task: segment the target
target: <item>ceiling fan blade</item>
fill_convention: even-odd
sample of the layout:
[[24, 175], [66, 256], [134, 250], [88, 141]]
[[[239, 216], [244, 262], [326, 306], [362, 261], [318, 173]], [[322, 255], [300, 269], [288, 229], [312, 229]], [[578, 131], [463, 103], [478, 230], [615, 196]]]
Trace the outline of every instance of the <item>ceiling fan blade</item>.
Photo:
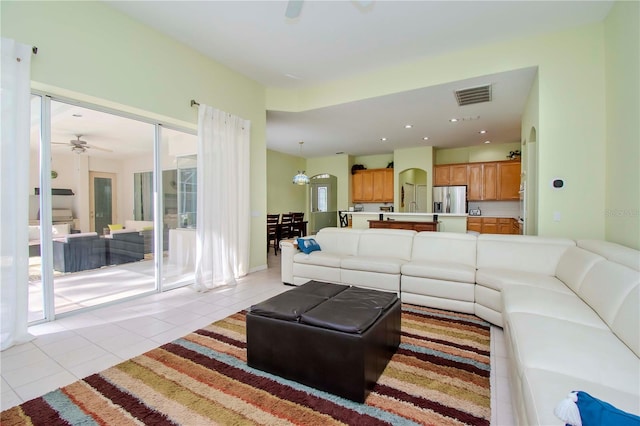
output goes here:
[[113, 152], [112, 150], [96, 146], [92, 145], [85, 145], [84, 147], [98, 150], [106, 152]]
[[68, 145], [71, 145], [67, 142], [51, 142], [51, 144], [64, 145], [70, 146]]
[[299, 17], [303, 4], [303, 0], [289, 0], [287, 6], [285, 14], [286, 17], [290, 19], [294, 19]]

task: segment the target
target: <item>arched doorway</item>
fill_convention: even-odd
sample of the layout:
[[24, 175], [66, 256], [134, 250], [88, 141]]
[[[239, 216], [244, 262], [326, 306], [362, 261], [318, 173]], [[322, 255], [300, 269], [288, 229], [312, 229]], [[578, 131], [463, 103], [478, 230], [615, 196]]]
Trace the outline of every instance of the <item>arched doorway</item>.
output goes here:
[[315, 234], [321, 229], [327, 227], [337, 227], [337, 177], [329, 174], [319, 174], [310, 178], [309, 230], [310, 234]]
[[427, 171], [417, 168], [403, 170], [399, 173], [398, 186], [398, 190], [400, 195], [399, 200], [398, 212], [428, 212], [429, 206], [429, 195], [427, 189]]

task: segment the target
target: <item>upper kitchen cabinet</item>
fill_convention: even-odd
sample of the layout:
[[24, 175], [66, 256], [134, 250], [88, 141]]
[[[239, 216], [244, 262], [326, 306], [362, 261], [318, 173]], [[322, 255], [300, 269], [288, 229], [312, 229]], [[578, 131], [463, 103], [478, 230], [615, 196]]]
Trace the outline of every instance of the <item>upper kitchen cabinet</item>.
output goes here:
[[382, 169], [358, 170], [352, 176], [352, 202], [356, 203], [369, 202], [394, 202], [394, 170], [390, 168]]
[[521, 164], [518, 160], [517, 162], [502, 162], [498, 163], [498, 200], [519, 200], [519, 195], [521, 171]]
[[434, 166], [434, 186], [464, 185], [467, 185], [467, 164], [454, 164], [452, 165], [444, 165]]
[[515, 200], [519, 200], [520, 172], [520, 161], [507, 161], [501, 162], [471, 163], [467, 165], [468, 181], [468, 201], [489, 201], [496, 200], [500, 201]]

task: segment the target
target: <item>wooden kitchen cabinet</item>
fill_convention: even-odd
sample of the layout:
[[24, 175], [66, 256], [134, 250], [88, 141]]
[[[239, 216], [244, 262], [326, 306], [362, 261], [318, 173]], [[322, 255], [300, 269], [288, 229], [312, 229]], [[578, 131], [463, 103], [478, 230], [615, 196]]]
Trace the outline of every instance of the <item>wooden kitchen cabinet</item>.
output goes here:
[[361, 202], [394, 202], [394, 178], [393, 169], [389, 168], [387, 169], [382, 169], [360, 170], [355, 172], [352, 176], [352, 200], [354, 203]]
[[486, 234], [497, 234], [498, 232], [498, 218], [492, 217], [483, 217], [482, 220], [482, 229], [481, 233]]
[[467, 231], [474, 231], [480, 233], [482, 232], [482, 218], [476, 217], [468, 217], [467, 220]]
[[442, 165], [434, 166], [434, 180], [433, 185], [436, 186], [463, 185], [467, 185], [467, 164], [454, 164], [452, 165]]
[[512, 218], [482, 217], [467, 217], [467, 231], [473, 231], [485, 234], [519, 234], [519, 225], [516, 219]]
[[440, 165], [438, 166], [434, 166], [434, 171], [433, 186], [445, 186], [450, 185], [450, 173], [451, 173], [449, 165]]
[[467, 166], [467, 197], [469, 201], [500, 201], [519, 200], [520, 172], [520, 161], [501, 161], [499, 162], [469, 163]]
[[498, 226], [497, 233], [500, 234], [513, 234], [513, 223], [512, 225], [513, 219], [511, 218], [498, 218]]
[[482, 167], [482, 172], [483, 176], [482, 180], [483, 184], [482, 193], [482, 200], [497, 200], [498, 198], [497, 173], [498, 167], [496, 163], [484, 163]]
[[521, 171], [521, 164], [518, 160], [517, 162], [501, 162], [497, 164], [498, 168], [497, 178], [498, 186], [498, 200], [519, 200], [519, 195]]

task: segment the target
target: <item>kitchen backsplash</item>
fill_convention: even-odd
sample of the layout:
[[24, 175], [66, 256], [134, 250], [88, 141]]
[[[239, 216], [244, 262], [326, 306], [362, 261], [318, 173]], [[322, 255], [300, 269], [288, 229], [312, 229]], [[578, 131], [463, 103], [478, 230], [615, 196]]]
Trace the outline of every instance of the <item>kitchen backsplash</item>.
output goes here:
[[498, 217], [511, 217], [516, 218], [519, 216], [520, 208], [520, 201], [474, 201], [468, 203], [468, 208], [471, 209], [481, 208], [481, 216]]

